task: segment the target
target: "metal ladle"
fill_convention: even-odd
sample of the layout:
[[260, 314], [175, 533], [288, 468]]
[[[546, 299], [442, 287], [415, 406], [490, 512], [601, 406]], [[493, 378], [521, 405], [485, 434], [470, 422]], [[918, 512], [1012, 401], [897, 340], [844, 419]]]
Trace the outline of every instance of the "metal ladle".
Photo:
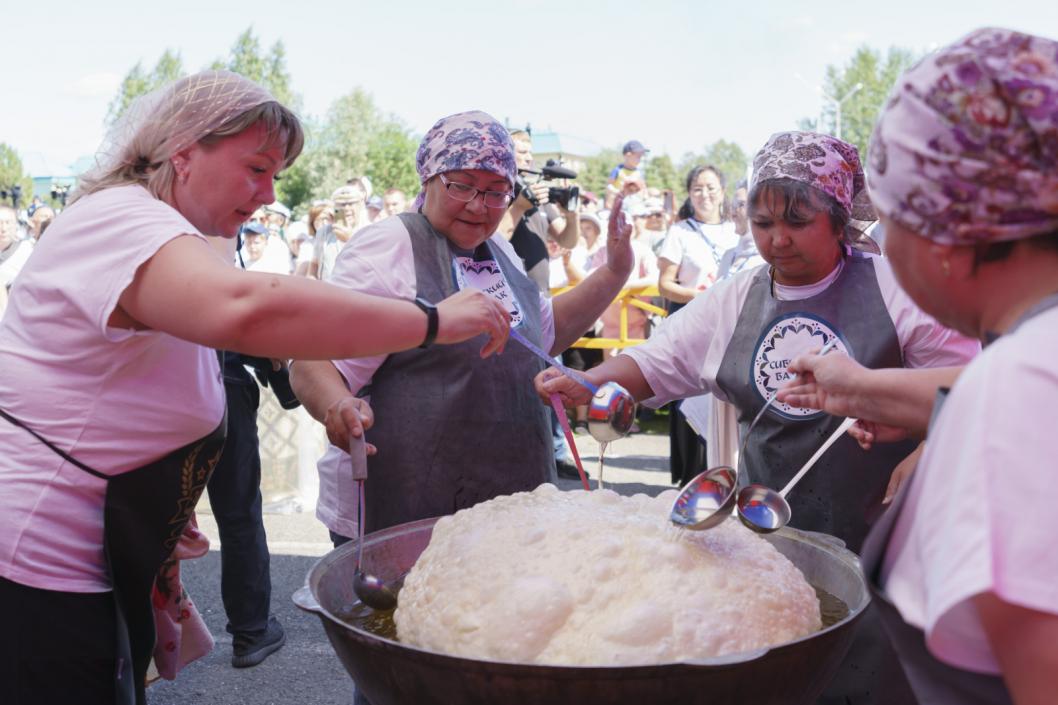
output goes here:
[[367, 452], [365, 439], [362, 435], [358, 438], [350, 437], [349, 455], [352, 461], [353, 475], [358, 487], [358, 539], [356, 564], [353, 581], [353, 591], [363, 604], [377, 611], [391, 610], [397, 606], [397, 592], [377, 576], [365, 573], [362, 569], [362, 561], [365, 530], [365, 504], [364, 482], [367, 477]]
[[606, 443], [617, 440], [628, 435], [636, 418], [636, 402], [630, 393], [621, 385], [611, 381], [600, 385], [594, 385], [577, 372], [558, 362], [526, 338], [516, 328], [511, 328], [510, 335], [527, 349], [548, 364], [594, 393], [588, 409], [588, 431], [599, 443]]
[[[738, 504], [737, 471], [729, 466], [718, 466], [706, 470], [693, 478], [682, 488], [673, 503], [670, 513], [670, 520], [678, 526], [693, 530], [703, 530], [715, 527], [738, 509]], [[741, 463], [751, 432], [777, 397], [780, 389], [776, 389], [767, 399], [747, 429], [738, 454], [738, 461]], [[816, 353], [821, 356], [832, 350], [839, 340], [835, 335]], [[747, 492], [746, 504], [753, 512], [757, 506], [751, 503], [756, 497]], [[759, 529], [757, 524], [747, 524], [750, 528]], [[750, 485], [757, 488], [768, 489], [760, 485]], [[806, 471], [802, 469], [797, 478]], [[788, 515], [790, 510], [787, 503], [786, 508]], [[789, 521], [789, 515], [782, 525]], [[732, 479], [728, 481], [729, 474]]]
[[738, 515], [743, 524], [759, 533], [771, 533], [787, 525], [792, 516], [792, 511], [785, 497], [827, 450], [835, 442], [856, 422], [856, 418], [846, 418], [835, 430], [832, 434], [785, 486], [780, 492], [759, 484], [752, 484], [743, 488], [738, 492], [736, 504]]

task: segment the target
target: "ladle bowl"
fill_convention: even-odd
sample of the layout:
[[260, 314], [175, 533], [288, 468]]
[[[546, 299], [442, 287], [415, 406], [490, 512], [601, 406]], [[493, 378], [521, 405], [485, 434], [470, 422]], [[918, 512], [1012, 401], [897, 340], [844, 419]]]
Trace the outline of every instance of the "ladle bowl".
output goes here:
[[621, 385], [611, 381], [600, 385], [595, 392], [589, 405], [587, 422], [589, 432], [599, 443], [608, 443], [627, 436], [630, 432], [636, 417], [636, 402], [630, 393]]
[[678, 526], [693, 530], [704, 530], [718, 525], [730, 515], [735, 507], [737, 488], [737, 472], [729, 466], [718, 466], [709, 469], [692, 478], [684, 487], [677, 496], [670, 511], [670, 520]]
[[736, 503], [738, 516], [742, 523], [753, 531], [760, 533], [771, 533], [787, 525], [792, 517], [792, 510], [783, 495], [768, 487], [755, 483], [742, 488], [738, 493]]

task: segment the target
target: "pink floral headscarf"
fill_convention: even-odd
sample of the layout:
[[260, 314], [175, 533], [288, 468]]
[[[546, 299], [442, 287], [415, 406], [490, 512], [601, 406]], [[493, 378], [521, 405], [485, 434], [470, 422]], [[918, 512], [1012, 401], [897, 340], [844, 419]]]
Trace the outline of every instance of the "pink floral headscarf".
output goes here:
[[1058, 41], [1002, 29], [981, 29], [925, 58], [900, 78], [876, 126], [870, 148], [870, 183], [876, 208], [906, 228], [935, 241], [950, 244], [1008, 241], [1058, 231]]
[[874, 220], [874, 213], [866, 196], [866, 183], [857, 147], [831, 136], [814, 132], [793, 131], [773, 134], [754, 158], [751, 188], [764, 181], [781, 178], [788, 178], [805, 183], [831, 196], [856, 220]]
[[851, 221], [845, 233], [848, 243], [856, 249], [879, 253], [878, 245], [860, 230], [876, 218], [876, 214], [867, 195], [866, 182], [857, 147], [829, 135], [802, 131], [775, 133], [754, 158], [751, 191], [759, 184], [770, 180], [786, 178], [804, 183], [834, 198], [849, 216]]
[[[469, 111], [452, 115], [438, 120], [423, 138], [416, 155], [416, 167], [421, 185], [437, 174], [457, 170], [482, 170], [494, 173], [506, 179], [513, 188], [516, 176], [513, 142], [507, 129], [487, 113], [480, 111]], [[425, 193], [421, 191], [415, 202], [416, 209], [422, 205]]]

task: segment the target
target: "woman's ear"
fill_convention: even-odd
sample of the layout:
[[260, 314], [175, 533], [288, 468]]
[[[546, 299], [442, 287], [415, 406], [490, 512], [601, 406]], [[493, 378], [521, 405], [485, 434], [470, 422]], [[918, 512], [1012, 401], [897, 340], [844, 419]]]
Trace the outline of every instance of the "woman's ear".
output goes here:
[[170, 161], [173, 167], [177, 181], [182, 183], [187, 181], [189, 172], [190, 154], [192, 147], [188, 147], [175, 153], [170, 157]]
[[963, 247], [931, 241], [928, 247], [928, 258], [945, 278], [953, 278], [964, 279], [972, 275], [974, 270], [973, 247]]

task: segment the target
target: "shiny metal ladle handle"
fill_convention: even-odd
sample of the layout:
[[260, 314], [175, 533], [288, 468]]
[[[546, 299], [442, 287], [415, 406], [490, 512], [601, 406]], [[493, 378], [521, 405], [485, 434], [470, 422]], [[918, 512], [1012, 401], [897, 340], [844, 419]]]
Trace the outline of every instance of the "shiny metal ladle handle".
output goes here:
[[850, 417], [844, 420], [835, 430], [829, 438], [818, 449], [778, 494], [785, 499], [787, 495], [804, 475], [816, 462], [852, 425], [856, 423], [857, 419]]
[[510, 335], [527, 349], [548, 364], [556, 368], [566, 376], [590, 390], [594, 395], [598, 390], [598, 386], [590, 382], [577, 372], [558, 362], [522, 335], [517, 329], [512, 327], [510, 330]]
[[[747, 445], [750, 434], [760, 419], [776, 399], [778, 394], [782, 387], [773, 391], [752, 421], [747, 429], [738, 453], [737, 462], [741, 467], [743, 455]], [[838, 341], [838, 336], [835, 335], [821, 348], [817, 355], [821, 356], [826, 354], [834, 348]]]

